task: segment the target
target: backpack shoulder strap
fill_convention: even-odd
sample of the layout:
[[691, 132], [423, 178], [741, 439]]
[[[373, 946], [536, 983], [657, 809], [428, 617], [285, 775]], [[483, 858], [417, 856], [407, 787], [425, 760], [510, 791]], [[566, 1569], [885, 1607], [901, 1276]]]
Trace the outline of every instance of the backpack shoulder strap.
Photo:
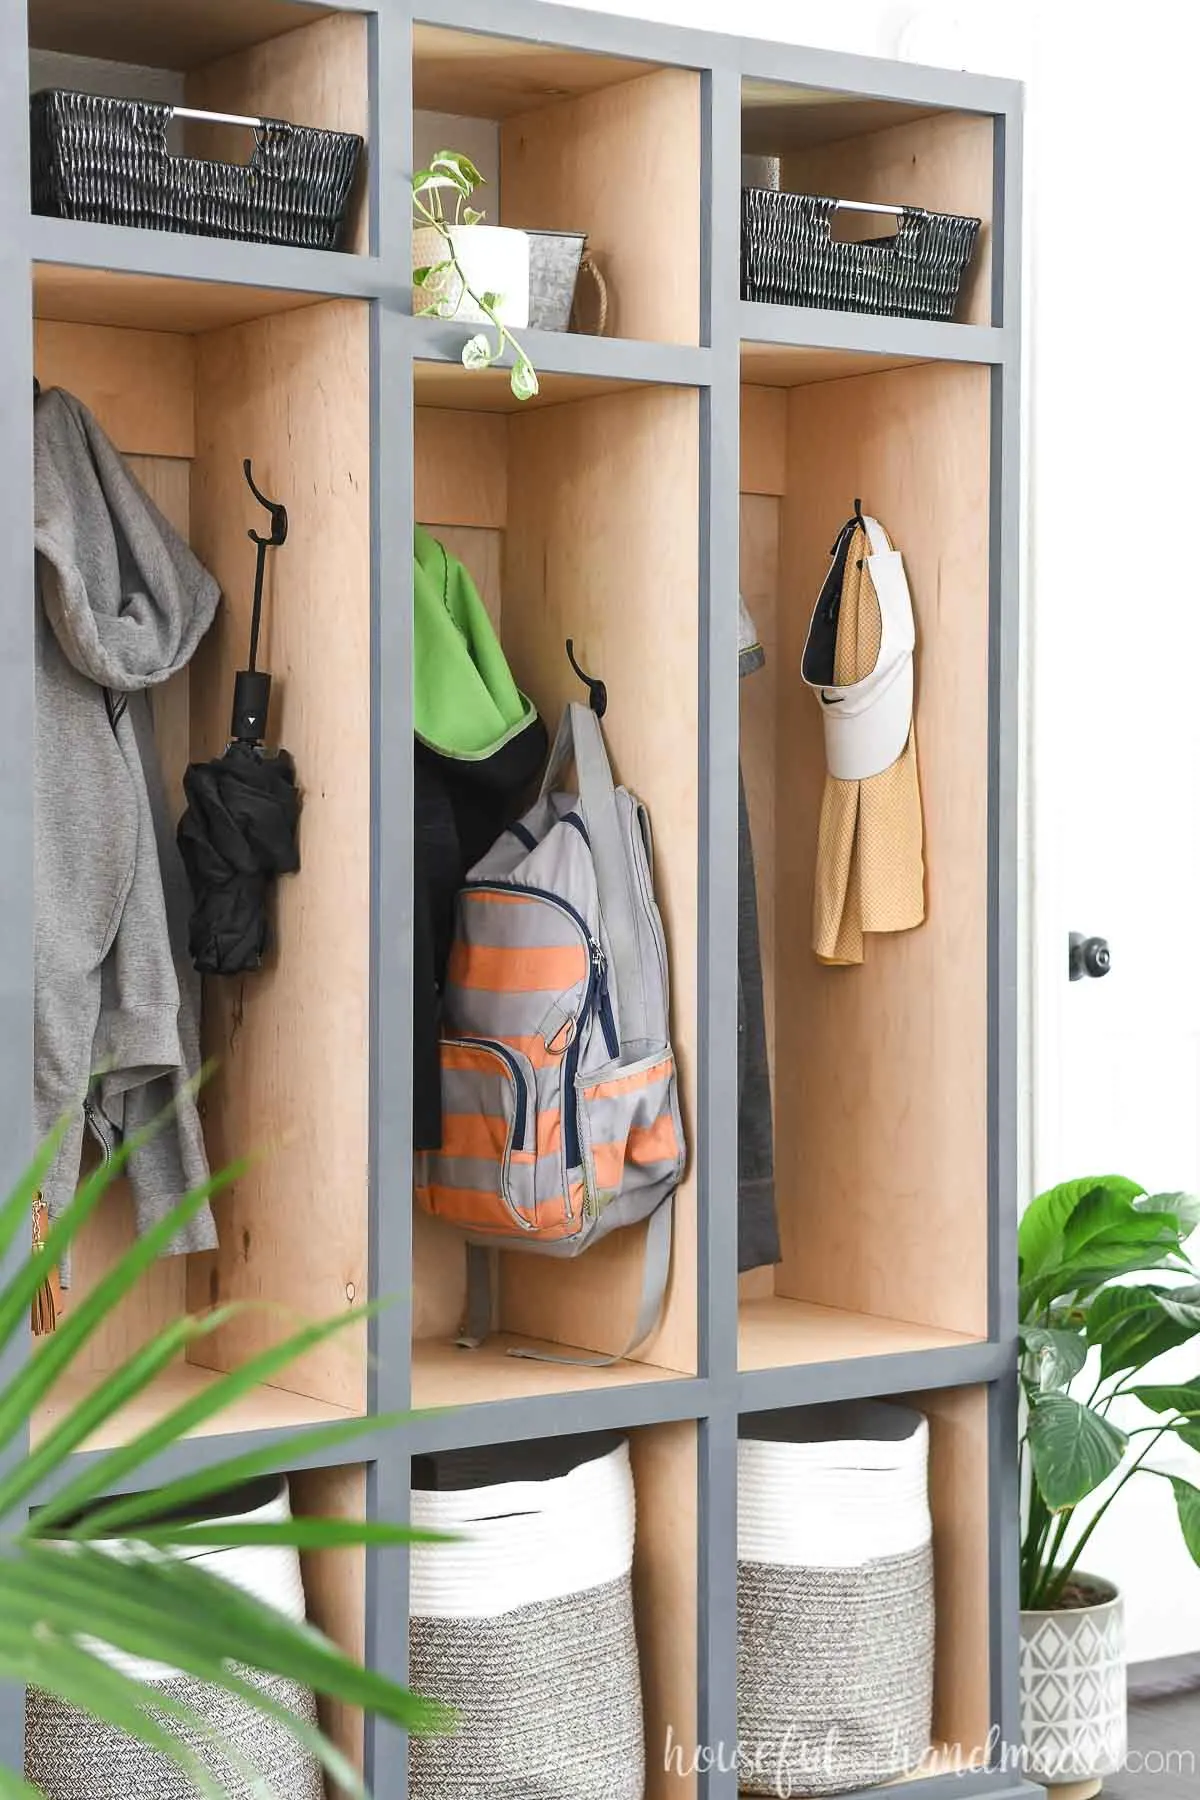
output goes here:
[[551, 791], [574, 755], [581, 806], [588, 832], [615, 984], [622, 1045], [642, 1046], [648, 1036], [648, 1015], [639, 947], [636, 907], [628, 855], [622, 837], [613, 780], [599, 720], [589, 707], [572, 702], [565, 710], [542, 786], [543, 795]]
[[[658, 1324], [664, 1305], [670, 1272], [674, 1197], [667, 1198], [648, 1219], [644, 1249], [643, 1278], [636, 1321], [629, 1340], [621, 1351], [609, 1355], [563, 1354], [518, 1347], [507, 1350], [510, 1357], [578, 1367], [608, 1367], [630, 1356], [645, 1340]], [[481, 1245], [467, 1244], [467, 1296], [463, 1324], [455, 1341], [458, 1347], [469, 1350], [479, 1349], [494, 1327], [495, 1280], [494, 1253]]]

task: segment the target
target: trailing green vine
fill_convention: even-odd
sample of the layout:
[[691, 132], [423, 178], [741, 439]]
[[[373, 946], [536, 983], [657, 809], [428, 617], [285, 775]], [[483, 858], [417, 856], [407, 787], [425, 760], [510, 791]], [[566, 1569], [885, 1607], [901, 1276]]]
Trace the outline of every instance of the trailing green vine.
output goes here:
[[[452, 270], [457, 277], [458, 290], [453, 298], [434, 296], [434, 304], [426, 310], [441, 318], [455, 318], [465, 299], [470, 299], [489, 321], [496, 334], [494, 342], [484, 330], [476, 334], [463, 346], [462, 361], [467, 368], [478, 369], [492, 366], [510, 347], [515, 358], [510, 376], [511, 391], [518, 400], [528, 400], [539, 391], [538, 376], [525, 350], [498, 315], [500, 296], [490, 291], [479, 293], [471, 285], [457, 255], [452, 233], [454, 228], [480, 225], [486, 216], [469, 204], [477, 188], [484, 184], [484, 178], [468, 157], [452, 150], [437, 151], [428, 168], [415, 172], [412, 182], [415, 217], [438, 232], [446, 248], [443, 260], [413, 270], [413, 288], [432, 291], [439, 278]], [[453, 218], [447, 218], [442, 195], [454, 195]]]

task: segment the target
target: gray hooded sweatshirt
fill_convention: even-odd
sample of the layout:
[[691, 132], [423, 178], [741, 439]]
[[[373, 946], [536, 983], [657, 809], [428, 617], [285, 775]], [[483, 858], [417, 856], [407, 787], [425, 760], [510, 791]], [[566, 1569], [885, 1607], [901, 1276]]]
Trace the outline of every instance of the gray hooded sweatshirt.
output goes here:
[[[145, 1230], [209, 1172], [195, 1099], [183, 1089], [199, 1067], [199, 985], [187, 955], [188, 885], [175, 844], [153, 733], [148, 690], [184, 668], [211, 623], [220, 597], [217, 584], [151, 501], [85, 406], [61, 390], [50, 390], [35, 405], [35, 543], [37, 555], [35, 809], [35, 1115], [40, 1136], [66, 1114], [72, 1122], [44, 1188], [52, 1216], [67, 1204], [77, 1184], [85, 1119], [105, 1150], [176, 1102], [168, 1127], [130, 1159], [129, 1174], [139, 1231]], [[176, 1253], [215, 1247], [215, 1226], [206, 1206], [171, 1245]], [[85, 1103], [91, 1076], [100, 1078]]]

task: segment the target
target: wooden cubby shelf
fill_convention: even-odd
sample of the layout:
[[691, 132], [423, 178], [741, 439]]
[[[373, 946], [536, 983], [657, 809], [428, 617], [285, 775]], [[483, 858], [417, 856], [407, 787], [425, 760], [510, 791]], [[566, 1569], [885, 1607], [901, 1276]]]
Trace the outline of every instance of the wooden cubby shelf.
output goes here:
[[[931, 1417], [938, 1636], [934, 1749], [912, 1792], [996, 1729], [1016, 1742], [1015, 1478], [1016, 820], [1021, 93], [1017, 85], [511, 0], [33, 0], [0, 24], [0, 116], [10, 122], [0, 223], [8, 280], [0, 283], [0, 524], [14, 593], [35, 589], [29, 377], [82, 399], [223, 590], [216, 622], [185, 674], [153, 692], [154, 729], [176, 818], [185, 766], [226, 749], [234, 674], [245, 664], [255, 568], [242, 459], [289, 511], [288, 541], [270, 561], [260, 661], [274, 675], [268, 741], [293, 753], [303, 794], [300, 871], [278, 882], [271, 955], [253, 976], [205, 984], [203, 1114], [210, 1164], [252, 1160], [215, 1204], [220, 1250], [158, 1262], [102, 1326], [33, 1424], [33, 1444], [169, 1322], [231, 1302], [249, 1302], [82, 1447], [85, 1467], [301, 1326], [381, 1296], [394, 1302], [131, 1475], [147, 1485], [252, 1451], [289, 1473], [297, 1511], [405, 1517], [414, 1455], [608, 1429], [630, 1435], [638, 1494], [636, 1609], [647, 1727], [645, 1800], [737, 1800], [737, 1421], [745, 1413], [901, 1393]], [[463, 1235], [413, 1205], [413, 525], [429, 528], [474, 577], [516, 679], [553, 734], [565, 702], [584, 697], [564, 645], [608, 686], [605, 734], [616, 776], [647, 805], [670, 967], [672, 1034], [688, 1153], [663, 1316], [633, 1358], [600, 1365], [509, 1356], [619, 1356], [638, 1313], [644, 1231], [618, 1231], [574, 1260], [499, 1256], [495, 1334], [476, 1352], [456, 1348], [467, 1284]], [[811, 610], [856, 495], [902, 551], [917, 618], [916, 721], [924, 816], [927, 918], [919, 930], [869, 937], [861, 968], [818, 965], [808, 939], [825, 756], [820, 713], [798, 672]], [[321, 252], [32, 216], [20, 137], [30, 88], [71, 87], [361, 132], [367, 145], [344, 252]], [[978, 215], [981, 242], [953, 323], [751, 303], [740, 299], [737, 179], [745, 156], [777, 158], [783, 188]], [[533, 402], [513, 399], [507, 366], [463, 368], [466, 325], [411, 313], [410, 173], [447, 145], [480, 164], [489, 223], [587, 234], [611, 301], [606, 335], [518, 330], [542, 384]], [[11, 607], [0, 644], [0, 710], [11, 723], [0, 787], [0, 1122], [14, 1180], [28, 1147], [34, 999], [34, 609]], [[779, 1263], [737, 1275], [738, 749], [756, 857], [781, 1244]], [[403, 1670], [409, 1597], [405, 1557], [305, 1559], [312, 1619], [379, 1670]], [[75, 1245], [68, 1302], [93, 1288], [135, 1232], [132, 1198], [119, 1184]], [[350, 1712], [326, 1709], [323, 1722], [370, 1771], [375, 1800], [412, 1800], [401, 1745]], [[735, 679], [739, 587], [767, 652], [764, 670]], [[1022, 1784], [987, 1771], [962, 1775], [961, 1800], [1029, 1800]], [[19, 1707], [0, 1718], [0, 1767], [20, 1768]], [[698, 1752], [697, 1773], [675, 1775], [663, 1758], [668, 1735]], [[362, 1420], [362, 1443], [324, 1442], [322, 1427]]]
[[[698, 557], [699, 395], [692, 389], [548, 374], [537, 402], [513, 408], [502, 370], [483, 377], [449, 364], [415, 364], [415, 517], [465, 563], [490, 611], [520, 688], [533, 699], [552, 736], [563, 706], [580, 692], [564, 651], [569, 636], [584, 666], [602, 671], [610, 694], [605, 733], [619, 774], [648, 804], [655, 826], [658, 895], [672, 945], [674, 1039], [686, 1119], [694, 1118], [696, 870], [697, 663], [694, 626]], [[431, 1395], [477, 1401], [695, 1374], [697, 1364], [695, 1187], [688, 1177], [677, 1200], [674, 1274], [662, 1324], [631, 1364], [583, 1370], [452, 1348], [464, 1304], [465, 1263], [461, 1235], [418, 1211], [414, 1215], [414, 1399], [429, 1405]], [[574, 1263], [511, 1256], [501, 1259], [500, 1326], [521, 1340], [546, 1340], [551, 1348], [607, 1354], [619, 1351], [637, 1310], [642, 1232], [619, 1233]], [[632, 604], [644, 569], [659, 571], [655, 626], [662, 655], [647, 659]], [[659, 704], [665, 681], [676, 700], [669, 710]]]
[[[696, 70], [418, 23], [413, 32], [414, 155], [418, 163], [446, 144], [470, 154], [487, 180], [480, 199], [490, 223], [541, 231], [584, 231], [609, 289], [609, 335], [662, 343], [700, 343], [700, 282], [701, 80]], [[629, 203], [651, 172], [655, 190], [672, 196], [670, 208]]]

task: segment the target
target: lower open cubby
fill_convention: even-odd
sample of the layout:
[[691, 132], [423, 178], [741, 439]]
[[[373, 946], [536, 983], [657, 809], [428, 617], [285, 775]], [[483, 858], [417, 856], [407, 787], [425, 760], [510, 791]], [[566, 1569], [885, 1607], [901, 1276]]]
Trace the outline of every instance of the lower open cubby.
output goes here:
[[[288, 507], [288, 541], [269, 558], [258, 664], [274, 675], [266, 742], [292, 752], [302, 795], [299, 874], [281, 877], [272, 900], [271, 942], [260, 970], [205, 980], [202, 1044], [213, 1069], [199, 1102], [211, 1168], [250, 1158], [236, 1182], [213, 1202], [219, 1249], [157, 1262], [130, 1296], [106, 1316], [33, 1428], [35, 1438], [149, 1338], [185, 1314], [248, 1301], [103, 1428], [92, 1448], [125, 1440], [298, 1327], [299, 1321], [336, 1317], [367, 1297], [368, 1037], [369, 976], [371, 495], [368, 307], [361, 303], [132, 276], [92, 276], [41, 265], [34, 278], [35, 369], [43, 391], [59, 385], [87, 406], [161, 511], [219, 583], [224, 600], [191, 665], [152, 691], [154, 729], [172, 822], [181, 815], [186, 764], [222, 755], [228, 743], [235, 671], [246, 667], [256, 555], [246, 533], [266, 518], [242, 476], [247, 457], [259, 488]], [[353, 1328], [252, 1392], [208, 1427], [223, 1432], [329, 1421], [362, 1412], [366, 1397], [365, 1333]], [[90, 1290], [134, 1236], [134, 1209], [127, 1185], [110, 1192], [75, 1247], [67, 1307]]]
[[491, 1792], [596, 1795], [611, 1800], [677, 1800], [696, 1791], [694, 1775], [678, 1776], [674, 1749], [697, 1741], [698, 1607], [698, 1486], [696, 1426], [681, 1423], [440, 1452], [413, 1459], [413, 1523], [456, 1534], [456, 1541], [413, 1547], [409, 1634], [410, 1679], [415, 1690], [454, 1708], [458, 1721], [449, 1736], [410, 1742], [410, 1800], [441, 1800], [441, 1795]]
[[[699, 490], [700, 406], [695, 390], [543, 373], [538, 399], [516, 406], [504, 374], [418, 361], [415, 376], [415, 519], [466, 569], [496, 629], [518, 689], [532, 701], [552, 742], [566, 702], [587, 699], [565, 653], [568, 638], [580, 665], [607, 685], [604, 735], [616, 779], [634, 791], [647, 807], [654, 836], [654, 882], [669, 954], [672, 1028], [685, 1136], [694, 1151], [696, 1050]], [[414, 1288], [413, 1401], [436, 1405], [693, 1374], [697, 1366], [697, 1252], [695, 1184], [690, 1167], [676, 1199], [672, 1274], [661, 1322], [632, 1360], [599, 1370], [513, 1359], [506, 1350], [538, 1343], [555, 1352], [620, 1353], [637, 1314], [645, 1233], [640, 1226], [617, 1232], [573, 1260], [502, 1253], [496, 1273], [495, 1338], [471, 1353], [455, 1349], [466, 1289], [464, 1237], [459, 1228], [415, 1206], [413, 1234]], [[525, 799], [513, 795], [508, 819], [497, 805], [487, 826], [488, 844], [535, 795], [540, 765]]]
[[[985, 367], [746, 343], [742, 360], [741, 587], [766, 663], [740, 680], [742, 764], [757, 892], [766, 1051], [773, 1092], [774, 1190], [779, 1244], [742, 1256], [740, 1367], [754, 1369], [953, 1346], [988, 1335], [988, 847], [991, 373]], [[837, 536], [860, 499], [901, 552], [916, 621], [914, 724], [923, 840], [924, 920], [914, 929], [870, 930], [871, 908], [895, 877], [887, 849], [864, 877], [861, 847], [848, 875], [848, 910], [867, 879], [861, 962], [839, 966], [814, 952], [814, 890], [837, 888], [844, 841], [833, 833], [819, 850], [827, 769], [821, 707], [800, 676], [807, 635]], [[771, 1133], [762, 1103], [752, 1130]]]
[[895, 1401], [822, 1405], [743, 1415], [739, 1427], [739, 1558], [738, 1737], [740, 1780], [745, 1794], [856, 1792], [884, 1781], [910, 1781], [986, 1765], [991, 1721], [988, 1488], [988, 1392], [982, 1387], [908, 1394]]

